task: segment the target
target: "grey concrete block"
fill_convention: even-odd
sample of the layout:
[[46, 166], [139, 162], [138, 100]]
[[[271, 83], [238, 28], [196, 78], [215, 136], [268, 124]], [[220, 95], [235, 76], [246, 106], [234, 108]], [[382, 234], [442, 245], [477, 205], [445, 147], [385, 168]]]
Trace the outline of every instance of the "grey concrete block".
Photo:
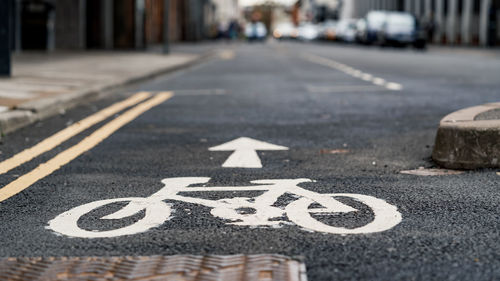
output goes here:
[[500, 103], [493, 103], [464, 109], [450, 114], [442, 119], [438, 130], [432, 155], [433, 160], [442, 167], [453, 169], [500, 168], [500, 120], [496, 119], [496, 114], [488, 114], [488, 112], [496, 112], [500, 107]]

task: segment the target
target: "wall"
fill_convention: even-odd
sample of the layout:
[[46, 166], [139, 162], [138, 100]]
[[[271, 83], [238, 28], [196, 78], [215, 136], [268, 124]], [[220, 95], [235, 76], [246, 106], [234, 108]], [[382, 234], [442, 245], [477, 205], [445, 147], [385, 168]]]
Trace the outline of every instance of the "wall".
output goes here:
[[82, 49], [86, 47], [85, 39], [86, 35], [85, 22], [85, 9], [86, 5], [85, 0], [55, 0], [55, 49]]

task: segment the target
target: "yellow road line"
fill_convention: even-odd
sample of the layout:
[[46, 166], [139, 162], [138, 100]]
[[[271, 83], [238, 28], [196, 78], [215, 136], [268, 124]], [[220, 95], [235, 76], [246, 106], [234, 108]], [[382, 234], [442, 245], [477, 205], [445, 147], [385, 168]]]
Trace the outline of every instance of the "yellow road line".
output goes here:
[[114, 104], [92, 115], [87, 117], [47, 138], [39, 143], [30, 148], [26, 149], [10, 158], [0, 162], [0, 174], [3, 174], [21, 165], [46, 152], [51, 150], [60, 144], [83, 131], [96, 124], [125, 109], [149, 98], [151, 94], [147, 92], [140, 92], [123, 101]]
[[219, 57], [224, 60], [229, 60], [234, 59], [235, 55], [235, 52], [232, 50], [224, 50], [219, 53]]
[[172, 92], [162, 92], [150, 99], [128, 110], [118, 117], [109, 122], [75, 145], [60, 153], [45, 163], [41, 164], [37, 168], [22, 176], [0, 189], [0, 202], [5, 200], [24, 190], [39, 180], [47, 176], [73, 160], [83, 153], [93, 148], [120, 128], [133, 120], [143, 113], [167, 100], [173, 96]]

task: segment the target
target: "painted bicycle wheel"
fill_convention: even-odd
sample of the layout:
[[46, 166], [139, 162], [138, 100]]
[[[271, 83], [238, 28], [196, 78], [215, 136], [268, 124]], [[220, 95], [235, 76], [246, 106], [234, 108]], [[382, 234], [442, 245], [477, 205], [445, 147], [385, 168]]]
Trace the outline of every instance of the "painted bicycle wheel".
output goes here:
[[[49, 222], [49, 228], [58, 233], [64, 235], [71, 237], [90, 238], [98, 238], [115, 237], [140, 233], [163, 224], [170, 216], [172, 208], [162, 201], [153, 201], [138, 197], [131, 197], [129, 198], [120, 198], [96, 201], [79, 206], [72, 209], [59, 215]], [[109, 204], [120, 202], [131, 202], [126, 206], [113, 214], [97, 219], [122, 219], [133, 215], [145, 209], [145, 216], [133, 223], [125, 227], [112, 230], [100, 231], [83, 229], [78, 226], [78, 222], [80, 218], [94, 210]]]
[[310, 208], [310, 206], [316, 203], [313, 199], [303, 197], [289, 204], [285, 209], [289, 219], [296, 224], [308, 230], [334, 234], [362, 234], [380, 232], [390, 229], [401, 222], [402, 217], [396, 207], [381, 199], [370, 196], [358, 194], [339, 193], [333, 194], [323, 194], [323, 196], [338, 197], [348, 197], [364, 204], [371, 209], [374, 215], [374, 219], [366, 225], [354, 228], [347, 228], [328, 225], [314, 218], [311, 214], [325, 214], [325, 208]]

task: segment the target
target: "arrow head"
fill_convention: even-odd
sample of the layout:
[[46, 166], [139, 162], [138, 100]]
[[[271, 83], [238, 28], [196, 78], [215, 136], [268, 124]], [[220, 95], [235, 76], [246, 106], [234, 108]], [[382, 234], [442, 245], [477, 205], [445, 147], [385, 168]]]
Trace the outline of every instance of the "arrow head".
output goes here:
[[276, 145], [261, 141], [246, 137], [241, 137], [236, 139], [220, 145], [209, 148], [210, 151], [228, 151], [249, 150], [288, 150], [288, 147]]

